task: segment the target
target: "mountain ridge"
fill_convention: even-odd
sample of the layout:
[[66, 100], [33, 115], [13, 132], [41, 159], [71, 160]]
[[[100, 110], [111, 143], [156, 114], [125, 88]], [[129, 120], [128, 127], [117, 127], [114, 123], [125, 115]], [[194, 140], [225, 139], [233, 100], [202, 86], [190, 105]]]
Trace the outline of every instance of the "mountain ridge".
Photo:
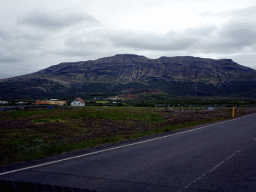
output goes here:
[[[209, 89], [216, 90], [211, 94], [220, 96], [223, 94], [226, 96], [238, 95], [247, 96], [254, 96], [256, 92], [254, 86], [256, 83], [256, 70], [238, 64], [230, 59], [222, 59], [216, 60], [208, 58], [204, 58], [188, 56], [167, 57], [163, 56], [157, 59], [150, 59], [144, 56], [129, 54], [118, 54], [114, 56], [101, 58], [94, 60], [71, 62], [64, 62], [30, 74], [0, 80], [0, 88], [6, 95], [10, 95], [12, 89], [14, 94], [20, 95], [24, 94], [30, 95], [27, 90], [31, 89], [35, 92], [31, 95], [46, 95], [64, 92], [66, 96], [71, 89], [76, 89], [76, 93], [90, 94], [95, 91], [101, 93], [105, 92], [121, 93], [123, 89], [110, 89], [121, 84], [137, 83], [148, 88], [160, 89], [164, 92], [170, 94], [175, 91], [168, 90], [174, 86], [176, 91], [181, 84], [186, 84], [192, 86], [194, 90], [187, 94], [191, 94], [195, 92], [199, 92], [203, 95], [210, 95], [212, 91], [196, 90], [202, 85], [212, 87]], [[237, 82], [241, 86], [248, 90], [240, 94], [236, 87]], [[92, 92], [93, 88], [87, 88], [97, 84], [105, 84], [100, 88]], [[176, 95], [186, 94], [183, 90]], [[4, 97], [4, 94], [0, 94], [0, 97]], [[16, 85], [10, 85], [16, 83]], [[156, 84], [159, 84], [158, 88]]]

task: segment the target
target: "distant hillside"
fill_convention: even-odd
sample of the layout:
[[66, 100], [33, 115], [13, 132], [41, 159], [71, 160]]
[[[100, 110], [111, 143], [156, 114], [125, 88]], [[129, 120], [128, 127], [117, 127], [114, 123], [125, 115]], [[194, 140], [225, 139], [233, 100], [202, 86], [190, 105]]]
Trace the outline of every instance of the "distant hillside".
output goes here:
[[158, 59], [149, 59], [143, 56], [127, 54], [119, 54], [112, 57], [103, 58], [92, 61], [86, 61], [65, 63], [61, 63], [31, 74], [0, 80], [0, 97], [3, 98], [31, 98], [56, 97], [72, 97], [81, 96], [88, 97], [98, 95], [115, 95], [136, 92], [141, 92], [142, 89], [147, 92], [156, 92], [160, 91], [172, 95], [177, 95], [182, 96], [187, 95], [196, 96], [225, 96], [252, 97], [256, 97], [256, 71], [250, 68], [242, 66], [234, 62], [230, 59], [222, 59], [218, 60], [186, 56], [180, 57], [161, 57]]

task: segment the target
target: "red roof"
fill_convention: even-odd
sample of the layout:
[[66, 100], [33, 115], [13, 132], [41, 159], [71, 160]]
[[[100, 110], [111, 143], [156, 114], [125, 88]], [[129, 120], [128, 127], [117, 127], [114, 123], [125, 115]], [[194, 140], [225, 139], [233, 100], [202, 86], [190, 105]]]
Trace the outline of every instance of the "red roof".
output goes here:
[[79, 102], [84, 103], [84, 101], [80, 98], [76, 98], [76, 100], [81, 101]]

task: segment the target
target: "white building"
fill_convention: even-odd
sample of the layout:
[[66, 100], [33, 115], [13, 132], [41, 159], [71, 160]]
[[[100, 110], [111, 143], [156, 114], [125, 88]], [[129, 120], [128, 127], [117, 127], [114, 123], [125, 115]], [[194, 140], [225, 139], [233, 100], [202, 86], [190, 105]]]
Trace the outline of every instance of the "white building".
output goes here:
[[0, 101], [0, 105], [1, 104], [7, 105], [9, 103], [6, 101]]
[[85, 102], [80, 98], [76, 98], [75, 100], [71, 102], [71, 106], [85, 106]]

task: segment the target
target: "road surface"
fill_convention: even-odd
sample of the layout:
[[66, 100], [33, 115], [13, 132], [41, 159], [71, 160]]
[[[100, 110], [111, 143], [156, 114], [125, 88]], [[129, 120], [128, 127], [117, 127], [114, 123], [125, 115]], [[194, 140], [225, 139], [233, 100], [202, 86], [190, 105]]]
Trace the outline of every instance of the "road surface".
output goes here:
[[191, 129], [184, 130], [174, 133], [165, 134], [161, 136], [153, 136], [143, 139], [133, 140], [106, 147], [98, 148], [78, 154], [67, 154], [67, 157], [59, 156], [55, 158], [15, 165], [0, 169], [0, 180], [17, 181], [36, 183], [94, 190], [98, 192], [116, 191], [143, 192], [153, 192], [157, 191], [166, 192], [210, 192], [214, 191], [223, 192], [233, 191], [240, 192], [256, 192], [256, 114], [250, 115]]

